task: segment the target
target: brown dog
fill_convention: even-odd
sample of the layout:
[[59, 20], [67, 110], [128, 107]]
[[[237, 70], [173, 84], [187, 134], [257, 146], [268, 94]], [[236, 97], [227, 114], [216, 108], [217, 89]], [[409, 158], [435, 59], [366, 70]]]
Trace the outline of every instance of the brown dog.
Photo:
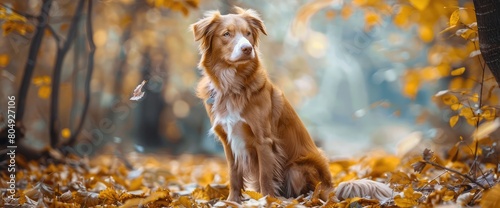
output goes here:
[[331, 177], [327, 160], [317, 148], [300, 119], [281, 91], [272, 84], [261, 64], [257, 50], [259, 33], [267, 34], [262, 20], [254, 10], [245, 10], [235, 6], [236, 14], [221, 15], [217, 10], [206, 13], [205, 17], [191, 26], [196, 41], [201, 40], [200, 47], [201, 59], [198, 65], [203, 74], [197, 88], [197, 95], [203, 100], [212, 124], [212, 130], [221, 140], [230, 170], [230, 192], [228, 200], [239, 202], [244, 185], [260, 192], [265, 195], [291, 197], [306, 193], [312, 190], [321, 182], [322, 199], [326, 199], [332, 190]]

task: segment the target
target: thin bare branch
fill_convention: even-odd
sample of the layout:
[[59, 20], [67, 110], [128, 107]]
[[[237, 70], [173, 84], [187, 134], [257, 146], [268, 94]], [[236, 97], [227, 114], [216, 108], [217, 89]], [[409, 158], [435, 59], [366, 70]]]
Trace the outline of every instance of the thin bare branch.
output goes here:
[[448, 168], [437, 163], [430, 161], [423, 161], [426, 163], [431, 165], [445, 170], [456, 174], [464, 178], [465, 178], [471, 182], [486, 190], [489, 188], [484, 186], [478, 182], [477, 181], [477, 180], [473, 178], [468, 175], [464, 174], [461, 173], [456, 170]]
[[74, 132], [68, 141], [68, 144], [71, 145], [75, 142], [77, 137], [81, 131], [83, 127], [89, 106], [90, 102], [90, 82], [91, 82], [94, 65], [94, 56], [96, 48], [93, 37], [92, 18], [92, 5], [93, 1], [89, 0], [88, 3], [87, 13], [86, 28], [87, 39], [90, 49], [88, 57], [87, 66], [87, 75], [85, 81], [85, 88], [84, 86], [85, 95], [83, 108], [78, 125]]
[[61, 48], [58, 48], [55, 65], [53, 73], [53, 77], [51, 88], [52, 90], [51, 95], [50, 116], [49, 121], [50, 143], [54, 149], [59, 141], [59, 134], [58, 127], [56, 123], [58, 117], [59, 95], [61, 74], [63, 62], [66, 55], [77, 33], [78, 29], [78, 23], [80, 20], [83, 12], [84, 0], [79, 0], [76, 10], [75, 14], [72, 19], [70, 25], [69, 31], [66, 40]]

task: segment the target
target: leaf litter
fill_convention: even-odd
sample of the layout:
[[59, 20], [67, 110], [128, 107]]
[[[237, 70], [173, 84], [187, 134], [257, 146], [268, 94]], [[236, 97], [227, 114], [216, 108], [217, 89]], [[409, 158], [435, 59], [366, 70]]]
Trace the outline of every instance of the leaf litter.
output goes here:
[[226, 200], [229, 193], [227, 168], [224, 158], [190, 155], [174, 156], [144, 155], [130, 153], [126, 158], [133, 168], [128, 168], [123, 159], [110, 155], [99, 155], [90, 160], [71, 156], [60, 158], [57, 163], [51, 163], [43, 157], [38, 161], [18, 161], [21, 167], [16, 173], [16, 193], [14, 198], [8, 198], [7, 193], [9, 176], [3, 172], [1, 176], [0, 185], [3, 194], [0, 206], [5, 207], [223, 207], [415, 207], [431, 207], [444, 204], [458, 206], [495, 206], [499, 205], [498, 165], [489, 163], [475, 163], [483, 171], [479, 173], [470, 172], [474, 155], [464, 156], [457, 146], [458, 155], [449, 155], [455, 159], [444, 159], [427, 148], [421, 156], [405, 156], [401, 157], [379, 152], [370, 153], [368, 157], [332, 160], [329, 164], [336, 190], [326, 202], [319, 198], [319, 189], [295, 198], [289, 198], [264, 196], [259, 192], [244, 190], [242, 203], [231, 202]]

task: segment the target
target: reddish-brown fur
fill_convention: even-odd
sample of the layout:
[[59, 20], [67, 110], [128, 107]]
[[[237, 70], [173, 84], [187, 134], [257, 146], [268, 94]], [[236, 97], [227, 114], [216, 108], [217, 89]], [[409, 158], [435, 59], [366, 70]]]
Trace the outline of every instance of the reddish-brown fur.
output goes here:
[[[255, 10], [246, 10], [236, 7], [236, 14], [221, 15], [218, 11], [213, 11], [206, 14], [205, 18], [198, 21], [191, 26], [196, 40], [200, 40], [200, 51], [202, 55], [199, 66], [203, 74], [197, 88], [197, 95], [204, 101], [206, 109], [213, 126], [212, 131], [219, 137], [224, 149], [230, 172], [230, 192], [228, 200], [240, 202], [241, 190], [247, 186], [259, 191], [264, 195], [294, 197], [308, 192], [314, 189], [317, 184], [321, 183], [322, 198], [326, 199], [333, 189], [327, 160], [315, 145], [302, 122], [281, 91], [272, 84], [261, 64], [257, 51], [259, 33], [267, 34], [264, 25]], [[254, 52], [249, 56], [248, 50], [235, 61], [230, 59], [235, 50], [245, 50], [234, 47], [240, 42], [246, 40], [250, 43]]]

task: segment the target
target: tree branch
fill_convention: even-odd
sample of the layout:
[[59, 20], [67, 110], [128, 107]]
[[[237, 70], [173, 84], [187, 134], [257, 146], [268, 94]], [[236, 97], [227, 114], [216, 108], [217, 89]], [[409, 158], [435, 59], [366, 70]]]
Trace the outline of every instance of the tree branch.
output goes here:
[[92, 0], [89, 0], [88, 3], [87, 14], [86, 29], [87, 38], [90, 50], [88, 57], [87, 66], [87, 75], [85, 81], [84, 91], [85, 95], [83, 108], [79, 123], [73, 134], [71, 136], [67, 144], [71, 145], [75, 142], [78, 135], [81, 131], [83, 127], [89, 106], [90, 102], [90, 84], [92, 77], [93, 70], [94, 64], [94, 56], [96, 48], [93, 38], [92, 17]]
[[52, 26], [48, 25], [47, 24], [47, 28], [52, 35], [56, 41], [58, 49], [60, 46], [61, 40], [61, 36], [58, 35]]
[[437, 163], [430, 161], [423, 161], [426, 163], [431, 165], [445, 170], [456, 174], [464, 178], [465, 178], [471, 182], [477, 185], [485, 190], [489, 189], [478, 182], [473, 178], [468, 175], [463, 174], [453, 169], [448, 168]]
[[48, 24], [49, 11], [52, 4], [52, 0], [44, 0], [43, 2], [41, 14], [36, 18], [38, 21], [37, 28], [30, 47], [27, 61], [25, 66], [24, 73], [19, 90], [18, 95], [18, 104], [16, 114], [16, 123], [20, 123], [23, 117], [26, 104], [26, 99], [34, 69], [37, 59], [37, 55], [45, 32], [44, 31]]
[[54, 149], [59, 141], [59, 133], [56, 123], [58, 116], [58, 107], [60, 83], [62, 67], [65, 55], [66, 55], [77, 33], [78, 24], [82, 15], [84, 0], [79, 0], [76, 10], [75, 14], [72, 19], [67, 38], [62, 47], [63, 48], [58, 48], [55, 65], [53, 73], [53, 77], [51, 89], [51, 101], [49, 122], [50, 142], [51, 145]]

